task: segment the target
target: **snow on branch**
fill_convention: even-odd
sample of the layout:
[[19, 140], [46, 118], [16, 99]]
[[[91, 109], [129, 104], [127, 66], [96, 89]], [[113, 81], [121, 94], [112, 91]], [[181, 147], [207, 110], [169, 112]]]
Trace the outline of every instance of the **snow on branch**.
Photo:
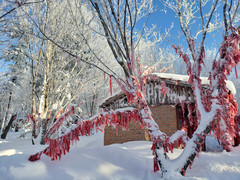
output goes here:
[[95, 116], [86, 120], [79, 119], [76, 124], [75, 128], [66, 133], [59, 137], [55, 138], [51, 137], [52, 133], [56, 133], [63, 121], [67, 119], [70, 115], [74, 113], [74, 108], [72, 107], [71, 109], [58, 119], [54, 125], [49, 131], [46, 136], [46, 143], [50, 145], [44, 150], [33, 155], [29, 156], [29, 161], [34, 161], [39, 160], [42, 154], [44, 154], [50, 157], [54, 160], [61, 159], [61, 156], [67, 152], [69, 152], [71, 144], [79, 140], [79, 136], [86, 136], [84, 135], [90, 136], [93, 129], [102, 131], [102, 129], [108, 125], [112, 125], [117, 129], [118, 126], [125, 130], [129, 130], [128, 125], [131, 120], [134, 119], [134, 122], [139, 122], [142, 129], [143, 127], [143, 122], [139, 114], [138, 109], [132, 108], [125, 108], [113, 111], [107, 112], [102, 113]]

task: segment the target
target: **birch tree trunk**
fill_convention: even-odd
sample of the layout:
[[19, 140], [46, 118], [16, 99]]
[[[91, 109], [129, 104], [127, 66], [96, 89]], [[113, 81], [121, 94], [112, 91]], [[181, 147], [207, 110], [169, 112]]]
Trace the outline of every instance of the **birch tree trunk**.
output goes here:
[[40, 100], [39, 111], [41, 119], [41, 123], [42, 131], [40, 144], [45, 144], [45, 135], [47, 131], [48, 110], [50, 109], [48, 109], [49, 103], [48, 105], [49, 95], [49, 79], [51, 75], [52, 63], [51, 64], [52, 59], [52, 55], [54, 50], [54, 46], [53, 44], [49, 42], [49, 44], [46, 55], [46, 60], [44, 74], [43, 88]]
[[43, 49], [43, 46], [44, 40], [42, 40], [40, 50], [38, 56], [35, 72], [34, 71], [34, 64], [33, 66], [34, 62], [32, 58], [32, 80], [33, 78], [32, 83], [32, 116], [33, 120], [32, 121], [33, 125], [32, 136], [32, 144], [34, 144], [34, 140], [37, 136], [36, 127], [36, 98], [35, 100], [36, 92], [36, 82], [39, 68], [40, 64], [41, 57]]
[[10, 121], [9, 121], [7, 126], [4, 128], [2, 133], [1, 136], [2, 139], [6, 139], [6, 137], [14, 120], [16, 119], [17, 114], [12, 114]]
[[2, 130], [5, 129], [6, 123], [7, 125], [9, 111], [10, 109], [12, 97], [12, 91], [10, 91], [8, 104], [6, 112], [5, 117], [3, 121], [2, 128]]

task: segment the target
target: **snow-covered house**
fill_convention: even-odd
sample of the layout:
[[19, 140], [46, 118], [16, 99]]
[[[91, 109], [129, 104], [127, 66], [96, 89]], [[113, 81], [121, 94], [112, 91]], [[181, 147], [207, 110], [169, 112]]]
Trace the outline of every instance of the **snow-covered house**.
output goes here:
[[[159, 126], [160, 130], [164, 132], [169, 136], [178, 130], [184, 128], [187, 130], [189, 138], [190, 138], [197, 127], [197, 121], [195, 121], [196, 115], [194, 101], [193, 91], [191, 86], [188, 82], [189, 77], [185, 75], [181, 75], [165, 73], [153, 73], [145, 77], [146, 81], [146, 84], [144, 88], [147, 102], [153, 114], [154, 119]], [[107, 145], [115, 143], [122, 143], [130, 141], [141, 140], [145, 140], [145, 130], [140, 128], [139, 123], [134, 123], [134, 119], [129, 125], [129, 131], [124, 131], [119, 127], [115, 129], [109, 126], [105, 127], [104, 138], [104, 145]], [[100, 107], [107, 111], [113, 109], [128, 107], [131, 105], [128, 103], [127, 98], [124, 92], [120, 92], [104, 101]], [[234, 84], [231, 81], [227, 81], [227, 86], [231, 93], [235, 95], [236, 91]], [[209, 83], [208, 78], [202, 76], [202, 88], [206, 90]]]

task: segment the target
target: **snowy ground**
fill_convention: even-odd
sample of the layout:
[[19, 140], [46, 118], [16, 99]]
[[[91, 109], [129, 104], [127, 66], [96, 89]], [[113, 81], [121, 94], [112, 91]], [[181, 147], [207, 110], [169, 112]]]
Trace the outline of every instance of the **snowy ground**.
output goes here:
[[[5, 140], [0, 140], [0, 180], [13, 180], [17, 179], [32, 180], [101, 180], [151, 180], [160, 179], [160, 175], [153, 172], [152, 157], [150, 149], [152, 143], [143, 141], [125, 143], [107, 146], [103, 146], [103, 136], [101, 133], [96, 135], [88, 137], [82, 137], [80, 142], [79, 142], [71, 149], [69, 154], [63, 156], [61, 161], [51, 161], [49, 157], [43, 155], [40, 161], [34, 162], [30, 162], [27, 160], [30, 155], [45, 148], [41, 146], [32, 146], [29, 138], [23, 139], [17, 139], [12, 136]], [[187, 170], [187, 174], [184, 178], [177, 174], [173, 175], [171, 179], [177, 179], [218, 180], [240, 180], [240, 147], [235, 147], [231, 153], [224, 152], [203, 152], [200, 154], [200, 158], [196, 158], [195, 162], [191, 170]], [[177, 156], [181, 153], [181, 150], [176, 149], [174, 153], [170, 156], [173, 158]]]

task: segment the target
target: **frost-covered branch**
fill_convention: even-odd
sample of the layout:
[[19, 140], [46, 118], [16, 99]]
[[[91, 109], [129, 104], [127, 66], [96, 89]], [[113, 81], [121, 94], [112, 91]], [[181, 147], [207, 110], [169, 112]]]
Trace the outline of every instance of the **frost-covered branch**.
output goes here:
[[[210, 81], [210, 86], [208, 91], [204, 93], [201, 84], [200, 74], [202, 69], [202, 65], [204, 65], [205, 51], [204, 42], [208, 31], [207, 30], [212, 17], [216, 10], [218, 0], [214, 0], [206, 25], [204, 25], [201, 1], [200, 4], [200, 17], [202, 21], [201, 23], [203, 27], [201, 42], [197, 48], [194, 38], [193, 40], [190, 35], [188, 27], [188, 23], [183, 21], [183, 17], [188, 18], [182, 15], [186, 13], [183, 7], [182, 1], [177, 1], [177, 5], [178, 9], [177, 13], [179, 17], [181, 28], [185, 36], [194, 64], [192, 66], [190, 59], [187, 54], [181, 51], [179, 47], [175, 47], [176, 52], [181, 56], [187, 66], [187, 72], [189, 75], [189, 82], [192, 86], [194, 93], [194, 97], [196, 109], [197, 120], [199, 124], [191, 139], [187, 141], [183, 153], [173, 162], [168, 160], [162, 155], [164, 151], [156, 151], [160, 167], [164, 167], [164, 172], [167, 177], [168, 171], [180, 171], [181, 174], [184, 175], [189, 165], [192, 165], [194, 159], [201, 150], [200, 148], [207, 134], [212, 130], [213, 130], [215, 134], [222, 142], [223, 148], [229, 151], [231, 148], [234, 132], [232, 125], [234, 124], [234, 118], [237, 113], [237, 105], [235, 99], [226, 86], [226, 77], [239, 62], [240, 58], [239, 40], [238, 36], [240, 36], [239, 29], [234, 29], [231, 35], [228, 35], [229, 20], [227, 20], [226, 12], [227, 1], [224, 1], [223, 9], [225, 28], [225, 37], [220, 48], [220, 56], [218, 60], [214, 60], [213, 67], [209, 77]], [[169, 7], [172, 9], [173, 5], [168, 3]]]

